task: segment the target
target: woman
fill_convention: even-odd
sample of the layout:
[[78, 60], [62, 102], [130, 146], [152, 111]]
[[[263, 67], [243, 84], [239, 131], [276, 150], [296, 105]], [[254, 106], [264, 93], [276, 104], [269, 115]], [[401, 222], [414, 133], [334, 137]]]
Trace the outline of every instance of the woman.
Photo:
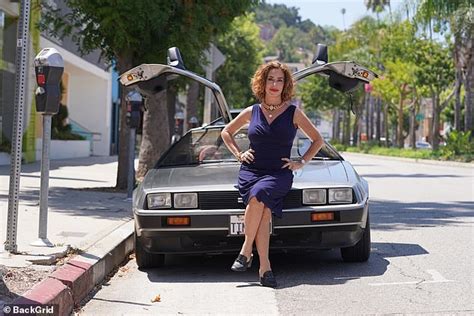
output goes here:
[[[311, 160], [322, 147], [324, 142], [316, 128], [301, 110], [292, 105], [290, 101], [294, 93], [294, 80], [287, 66], [277, 61], [272, 61], [259, 67], [253, 77], [251, 83], [253, 93], [260, 103], [246, 108], [224, 128], [221, 134], [223, 140], [228, 148], [242, 164], [239, 173], [238, 185], [240, 193], [246, 206], [244, 223], [245, 227], [245, 240], [241, 250], [231, 269], [235, 271], [244, 271], [251, 266], [253, 245], [255, 241], [260, 263], [259, 273], [261, 285], [269, 287], [277, 287], [277, 282], [272, 272], [269, 259], [270, 223], [272, 212], [275, 216], [282, 217], [282, 201], [291, 188], [293, 180], [293, 171], [302, 168], [306, 162]], [[297, 161], [290, 160], [291, 147], [298, 127], [311, 139], [312, 143], [304, 155]], [[248, 122], [248, 135], [250, 142], [250, 149], [242, 152], [232, 136]]]

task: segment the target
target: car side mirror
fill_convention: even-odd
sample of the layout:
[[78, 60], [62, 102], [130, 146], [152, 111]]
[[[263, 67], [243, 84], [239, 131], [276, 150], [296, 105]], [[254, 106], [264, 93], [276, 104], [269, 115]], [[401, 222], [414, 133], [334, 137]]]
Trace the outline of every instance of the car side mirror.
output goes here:
[[328, 53], [327, 46], [324, 44], [318, 43], [317, 46], [316, 53], [313, 59], [312, 64], [316, 64], [320, 65], [328, 63]]
[[186, 70], [180, 51], [177, 47], [172, 47], [168, 49], [167, 56], [167, 64], [170, 66], [184, 70]]

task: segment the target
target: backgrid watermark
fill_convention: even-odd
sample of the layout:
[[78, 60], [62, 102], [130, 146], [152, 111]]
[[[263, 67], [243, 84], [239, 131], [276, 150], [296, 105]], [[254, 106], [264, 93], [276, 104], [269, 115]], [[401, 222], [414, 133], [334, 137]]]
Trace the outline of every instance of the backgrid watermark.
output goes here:
[[40, 305], [36, 304], [5, 304], [2, 308], [4, 315], [56, 315], [59, 310], [57, 304]]

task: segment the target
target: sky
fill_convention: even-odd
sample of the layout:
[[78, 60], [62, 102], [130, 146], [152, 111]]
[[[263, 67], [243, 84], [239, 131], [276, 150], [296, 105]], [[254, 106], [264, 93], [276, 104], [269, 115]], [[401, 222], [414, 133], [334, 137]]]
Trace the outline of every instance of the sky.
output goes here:
[[[366, 10], [364, 0], [306, 0], [266, 0], [267, 3], [272, 4], [284, 4], [288, 7], [295, 7], [299, 8], [299, 14], [302, 18], [302, 20], [309, 19], [314, 23], [324, 26], [327, 25], [331, 25], [343, 30], [345, 25], [345, 29], [349, 28], [351, 24], [367, 14], [375, 16], [376, 15]], [[404, 2], [401, 0], [391, 0], [392, 13]], [[341, 12], [342, 7], [346, 9], [343, 22], [343, 16]]]

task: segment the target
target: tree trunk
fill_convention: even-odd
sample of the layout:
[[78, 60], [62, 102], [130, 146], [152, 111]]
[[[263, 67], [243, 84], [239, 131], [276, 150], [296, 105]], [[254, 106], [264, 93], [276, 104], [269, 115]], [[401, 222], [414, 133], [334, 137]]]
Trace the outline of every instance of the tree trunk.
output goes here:
[[342, 111], [342, 136], [341, 143], [347, 145], [349, 145], [348, 141], [347, 143], [346, 140], [346, 133], [347, 135], [346, 128], [346, 115], [347, 117], [346, 111]]
[[352, 142], [354, 146], [358, 146], [360, 143], [359, 130], [360, 120], [360, 116], [357, 110], [356, 113], [353, 127], [352, 132]]
[[344, 113], [344, 117], [343, 136], [343, 143], [349, 146], [350, 144], [350, 120], [351, 118], [350, 113], [351, 113], [350, 109], [347, 109]]
[[370, 133], [370, 103], [371, 97], [370, 93], [366, 93], [365, 96], [365, 130], [367, 142], [371, 140]]
[[461, 36], [455, 32], [454, 41], [454, 49], [453, 53], [455, 69], [455, 94], [454, 117], [454, 126], [455, 130], [460, 131], [462, 130], [461, 124], [462, 120], [461, 107], [462, 107], [461, 100], [461, 87], [463, 83], [463, 62], [465, 59], [462, 55], [463, 49]]
[[370, 141], [374, 139], [374, 112], [375, 102], [374, 104], [375, 98], [371, 95], [370, 94], [369, 103], [369, 121], [368, 140], [370, 140]]
[[[120, 111], [119, 134], [118, 166], [117, 170], [116, 185], [117, 189], [125, 190], [127, 187], [127, 182], [129, 166], [129, 139], [130, 129], [127, 124], [127, 116], [126, 118], [127, 111], [126, 106], [125, 97], [130, 90], [128, 87], [122, 86], [120, 90], [121, 91], [120, 102]], [[117, 68], [120, 74], [132, 68], [132, 59], [127, 57], [119, 56], [117, 60]]]
[[378, 98], [374, 101], [376, 102], [372, 105], [376, 108], [376, 121], [375, 125], [376, 129], [375, 134], [375, 138], [378, 144], [380, 144], [381, 132], [381, 110], [382, 112], [381, 105], [381, 100], [382, 99]]
[[439, 99], [439, 95], [435, 94], [433, 98], [433, 116], [432, 133], [431, 131], [432, 137], [432, 146], [433, 150], [438, 150], [439, 148], [440, 134], [439, 135], [440, 123], [440, 112]]
[[474, 95], [474, 62], [472, 56], [470, 62], [468, 62], [465, 79], [465, 100], [464, 104], [465, 104], [464, 128], [465, 132], [473, 130], [473, 122], [472, 118]]
[[456, 72], [455, 96], [454, 115], [454, 126], [455, 130], [460, 131], [461, 131], [461, 95], [462, 75], [461, 71], [457, 69]]
[[410, 111], [411, 112], [410, 119], [410, 146], [412, 149], [416, 149], [416, 117], [417, 109], [416, 104], [413, 104], [413, 105]]
[[403, 105], [404, 99], [404, 94], [402, 91], [400, 94], [400, 99], [397, 114], [397, 140], [398, 148], [403, 148], [404, 146], [403, 127], [404, 115], [403, 111], [404, 107]]
[[340, 136], [340, 113], [339, 109], [334, 109], [334, 124], [333, 129], [334, 127], [334, 132], [333, 139], [337, 140], [338, 142], [342, 143]]
[[[362, 124], [364, 108], [366, 107], [361, 104], [359, 104], [354, 108], [355, 110], [355, 117], [354, 124], [352, 132], [352, 137], [353, 145], [357, 146], [360, 145], [360, 141], [361, 139], [360, 135], [362, 132], [361, 126]], [[364, 100], [367, 101], [366, 98], [365, 96]]]
[[389, 147], [389, 126], [388, 109], [389, 105], [387, 103], [383, 108], [383, 122], [385, 142], [385, 147]]
[[142, 141], [139, 156], [139, 164], [137, 172], [137, 179], [141, 180], [149, 169], [153, 167], [159, 158], [168, 147], [170, 143], [170, 138], [169, 121], [167, 101], [167, 91], [163, 90], [155, 95], [154, 97], [147, 98], [147, 106], [148, 110], [144, 112]]

